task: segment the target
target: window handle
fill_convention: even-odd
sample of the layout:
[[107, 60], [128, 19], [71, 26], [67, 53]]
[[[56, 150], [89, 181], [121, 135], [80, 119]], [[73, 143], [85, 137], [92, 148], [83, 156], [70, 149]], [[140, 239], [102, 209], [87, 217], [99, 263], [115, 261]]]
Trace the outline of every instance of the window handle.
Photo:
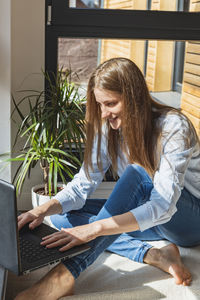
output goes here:
[[48, 5], [47, 10], [47, 25], [51, 25], [52, 17], [51, 19], [52, 15], [52, 6], [50, 5]]

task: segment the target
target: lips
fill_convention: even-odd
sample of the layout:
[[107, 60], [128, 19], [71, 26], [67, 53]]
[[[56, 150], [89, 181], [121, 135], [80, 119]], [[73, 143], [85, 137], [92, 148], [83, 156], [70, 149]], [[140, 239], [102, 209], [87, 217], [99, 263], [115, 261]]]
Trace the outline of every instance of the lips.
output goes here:
[[115, 121], [118, 117], [114, 117], [116, 118], [109, 119], [109, 122], [111, 122]]

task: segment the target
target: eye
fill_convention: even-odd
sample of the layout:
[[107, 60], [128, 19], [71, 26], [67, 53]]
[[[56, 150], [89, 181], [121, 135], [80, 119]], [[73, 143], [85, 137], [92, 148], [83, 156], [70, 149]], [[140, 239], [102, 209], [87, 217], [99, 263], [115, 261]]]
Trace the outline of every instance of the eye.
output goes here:
[[116, 105], [116, 102], [111, 102], [107, 104], [108, 107], [112, 107]]

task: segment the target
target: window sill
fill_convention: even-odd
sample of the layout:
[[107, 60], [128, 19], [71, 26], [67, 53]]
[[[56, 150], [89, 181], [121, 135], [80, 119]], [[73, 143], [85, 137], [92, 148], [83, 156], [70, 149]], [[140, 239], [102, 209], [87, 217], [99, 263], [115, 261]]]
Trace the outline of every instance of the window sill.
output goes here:
[[168, 105], [173, 107], [176, 108], [180, 108], [181, 100], [181, 94], [175, 91], [169, 91], [165, 92], [152, 92], [150, 93], [154, 100], [162, 104]]

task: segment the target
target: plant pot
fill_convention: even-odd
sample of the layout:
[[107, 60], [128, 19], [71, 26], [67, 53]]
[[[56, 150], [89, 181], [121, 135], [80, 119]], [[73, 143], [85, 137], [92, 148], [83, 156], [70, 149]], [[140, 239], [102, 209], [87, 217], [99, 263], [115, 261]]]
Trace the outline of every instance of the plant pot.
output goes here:
[[[37, 194], [37, 190], [42, 189], [44, 188], [44, 184], [42, 184], [34, 186], [31, 190], [32, 198], [32, 204], [33, 208], [34, 208], [43, 204], [49, 201], [49, 200], [54, 198], [54, 196], [43, 195], [38, 193]], [[65, 186], [64, 184], [60, 183], [57, 184], [58, 188], [61, 187], [61, 188]]]

